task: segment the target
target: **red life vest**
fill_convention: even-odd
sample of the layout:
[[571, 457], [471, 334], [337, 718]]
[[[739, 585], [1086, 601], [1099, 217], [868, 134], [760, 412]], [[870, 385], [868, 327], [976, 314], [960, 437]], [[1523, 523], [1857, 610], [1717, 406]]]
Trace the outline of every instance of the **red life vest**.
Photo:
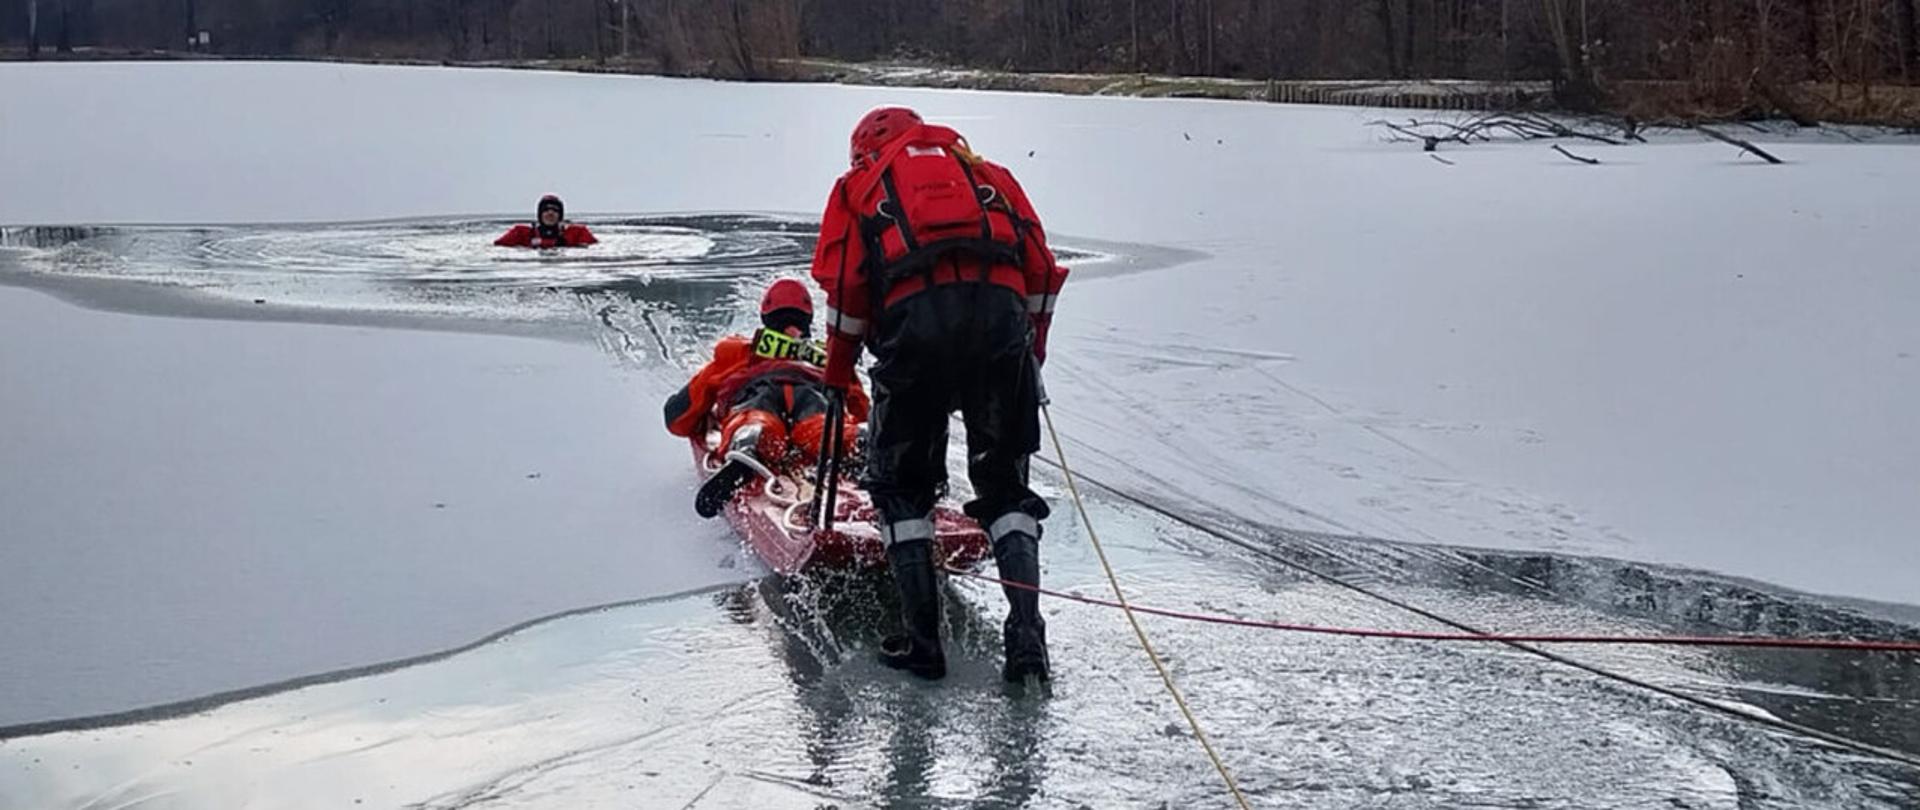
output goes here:
[[529, 224], [532, 231], [530, 237], [532, 247], [544, 249], [570, 246], [566, 240], [568, 223], [564, 221], [555, 226], [556, 237], [550, 238], [544, 237], [541, 232], [543, 226], [537, 220]]
[[951, 129], [922, 125], [891, 144], [849, 189], [851, 207], [861, 215], [860, 227], [866, 250], [866, 276], [882, 288], [906, 274], [930, 270], [940, 257], [961, 250], [982, 260], [982, 277], [992, 265], [1022, 266], [1025, 227], [995, 187], [977, 180], [963, 140]]

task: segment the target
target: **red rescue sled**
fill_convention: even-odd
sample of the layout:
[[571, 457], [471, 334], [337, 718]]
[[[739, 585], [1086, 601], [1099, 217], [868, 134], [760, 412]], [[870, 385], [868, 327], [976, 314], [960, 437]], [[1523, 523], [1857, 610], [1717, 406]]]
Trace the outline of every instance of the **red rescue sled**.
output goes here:
[[[838, 479], [832, 531], [816, 531], [809, 518], [815, 489], [805, 472], [775, 473], [769, 477], [764, 475], [742, 487], [722, 511], [735, 531], [767, 566], [780, 575], [792, 575], [811, 569], [875, 568], [886, 565], [886, 555], [876, 522], [876, 512], [866, 495], [845, 475]], [[988, 556], [990, 547], [985, 531], [975, 521], [944, 502], [934, 509], [935, 539], [939, 562], [958, 568], [971, 568]], [[725, 463], [711, 449], [720, 442], [718, 432], [691, 439], [695, 467], [704, 481]]]

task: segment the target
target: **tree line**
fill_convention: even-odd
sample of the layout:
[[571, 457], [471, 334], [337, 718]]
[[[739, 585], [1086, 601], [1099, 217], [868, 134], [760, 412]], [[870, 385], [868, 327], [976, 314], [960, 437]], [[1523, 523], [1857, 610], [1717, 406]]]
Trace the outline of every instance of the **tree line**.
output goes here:
[[1702, 91], [1764, 96], [1797, 83], [1829, 83], [1838, 92], [1920, 82], [1915, 0], [24, 0], [0, 15], [0, 39], [27, 46], [186, 50], [201, 31], [207, 32], [206, 50], [228, 54], [408, 58], [461, 61], [559, 59], [639, 64], [665, 73], [777, 79], [783, 59], [801, 56], [851, 60], [901, 58], [1016, 71], [1112, 72], [1275, 79], [1465, 79], [1554, 81], [1568, 102], [1590, 102], [1606, 88], [1633, 82], [1679, 82]]

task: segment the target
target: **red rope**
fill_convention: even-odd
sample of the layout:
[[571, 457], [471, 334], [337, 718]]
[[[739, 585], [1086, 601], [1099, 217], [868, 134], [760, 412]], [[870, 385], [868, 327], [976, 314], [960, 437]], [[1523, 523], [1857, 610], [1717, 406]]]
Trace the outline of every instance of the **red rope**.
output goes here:
[[[1868, 640], [1706, 636], [1607, 636], [1552, 634], [1536, 635], [1504, 635], [1330, 627], [1267, 621], [1154, 608], [1134, 604], [1130, 606], [1135, 612], [1188, 621], [1295, 632], [1356, 637], [1401, 639], [1447, 642], [1546, 643], [1807, 649], [1920, 653], [1920, 642]], [[1035, 592], [1049, 596], [1092, 605], [1114, 608], [1123, 607], [1117, 602], [1051, 590], [1022, 583], [1013, 583], [982, 574], [946, 566], [949, 573], [981, 581]]]

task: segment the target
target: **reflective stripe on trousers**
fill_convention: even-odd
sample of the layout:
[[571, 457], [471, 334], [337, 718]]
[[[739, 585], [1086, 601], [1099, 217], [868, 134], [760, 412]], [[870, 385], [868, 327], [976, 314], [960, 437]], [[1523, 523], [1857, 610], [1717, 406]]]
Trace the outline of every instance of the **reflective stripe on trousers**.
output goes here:
[[935, 534], [934, 521], [929, 517], [901, 521], [880, 525], [880, 533], [883, 544], [888, 547], [900, 543], [921, 540], [931, 541]]
[[1012, 511], [993, 521], [987, 528], [990, 539], [995, 543], [1012, 534], [1023, 534], [1037, 539], [1040, 535], [1040, 525], [1038, 520], [1025, 512]]

